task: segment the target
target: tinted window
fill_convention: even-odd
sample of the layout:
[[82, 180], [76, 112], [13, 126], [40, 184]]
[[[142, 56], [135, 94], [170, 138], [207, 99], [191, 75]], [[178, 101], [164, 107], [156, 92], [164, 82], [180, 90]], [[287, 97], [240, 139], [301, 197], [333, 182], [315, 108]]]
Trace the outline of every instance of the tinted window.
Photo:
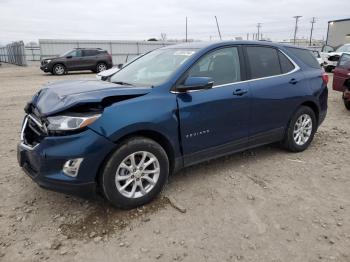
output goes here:
[[214, 86], [230, 83], [236, 82], [241, 80], [240, 65], [238, 51], [237, 47], [231, 47], [227, 48], [224, 48], [208, 53], [193, 65], [188, 74], [190, 76], [196, 76], [211, 77], [214, 82]]
[[301, 49], [297, 48], [287, 47], [287, 49], [300, 59], [302, 62], [311, 67], [316, 68], [320, 68], [320, 66], [317, 60], [313, 54], [312, 51], [305, 49]]
[[82, 51], [80, 50], [75, 50], [67, 54], [67, 56], [77, 57], [81, 57], [82, 55]]
[[83, 50], [83, 55], [86, 56], [94, 56], [98, 54], [98, 51], [96, 50]]
[[343, 67], [350, 68], [350, 54], [343, 54], [340, 59], [339, 62], [338, 66], [341, 67]]
[[287, 73], [293, 70], [295, 67], [291, 61], [281, 52], [277, 52], [279, 53], [279, 58], [282, 71], [282, 73]]
[[248, 59], [250, 66], [251, 79], [266, 77], [281, 74], [281, 70], [280, 65], [278, 54], [276, 49], [268, 47], [249, 46], [246, 48], [247, 52]]

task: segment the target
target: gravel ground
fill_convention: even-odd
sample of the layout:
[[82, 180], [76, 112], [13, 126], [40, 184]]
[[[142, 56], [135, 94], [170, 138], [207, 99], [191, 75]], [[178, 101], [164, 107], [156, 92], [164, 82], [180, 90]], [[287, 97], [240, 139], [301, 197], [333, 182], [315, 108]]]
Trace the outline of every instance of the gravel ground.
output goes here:
[[70, 74], [63, 77], [42, 74], [37, 65], [19, 67], [3, 64], [0, 68], [0, 118], [1, 126], [0, 149], [0, 261], [212, 261], [350, 261], [350, 112], [346, 111], [341, 100], [341, 94], [330, 90], [328, 117], [318, 131], [310, 148], [304, 152], [295, 154], [287, 152], [275, 146], [267, 146], [225, 157], [186, 169], [171, 177], [161, 197], [145, 207], [129, 211], [121, 211], [113, 208], [101, 198], [89, 201], [39, 188], [17, 165], [16, 151], [24, 105], [42, 84], [60, 79], [95, 78], [91, 73]]

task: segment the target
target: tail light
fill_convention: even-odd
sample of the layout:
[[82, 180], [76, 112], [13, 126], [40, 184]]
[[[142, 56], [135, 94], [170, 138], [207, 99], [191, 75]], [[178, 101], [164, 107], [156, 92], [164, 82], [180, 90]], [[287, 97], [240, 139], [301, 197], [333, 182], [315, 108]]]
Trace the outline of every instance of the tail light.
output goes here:
[[329, 79], [328, 73], [327, 75], [324, 71], [322, 74], [322, 79], [323, 81], [327, 86]]
[[112, 57], [111, 54], [108, 53], [108, 56], [111, 61], [112, 61]]

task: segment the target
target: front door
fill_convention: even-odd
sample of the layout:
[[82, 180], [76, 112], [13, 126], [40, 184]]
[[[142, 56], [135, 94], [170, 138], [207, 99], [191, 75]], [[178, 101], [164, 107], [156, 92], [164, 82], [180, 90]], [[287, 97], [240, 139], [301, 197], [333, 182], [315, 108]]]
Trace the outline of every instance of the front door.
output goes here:
[[178, 94], [177, 96], [179, 111], [181, 134], [185, 165], [189, 165], [207, 159], [216, 157], [245, 147], [247, 143], [250, 114], [249, 84], [245, 82], [240, 82], [242, 79], [241, 61], [239, 47], [227, 47], [212, 51], [205, 55], [191, 67], [186, 76], [194, 76], [211, 77], [214, 82], [213, 88], [208, 90], [200, 90], [192, 92]]
[[78, 50], [74, 50], [67, 55], [66, 58], [66, 65], [68, 70], [79, 70], [81, 69], [82, 51], [83, 50], [76, 49]]

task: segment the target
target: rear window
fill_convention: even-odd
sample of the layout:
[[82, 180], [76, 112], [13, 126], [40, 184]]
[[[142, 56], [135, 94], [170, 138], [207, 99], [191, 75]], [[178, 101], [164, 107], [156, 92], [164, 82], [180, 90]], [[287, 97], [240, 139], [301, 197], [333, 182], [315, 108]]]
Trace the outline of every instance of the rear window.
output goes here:
[[312, 51], [304, 49], [295, 48], [291, 47], [286, 47], [289, 51], [299, 58], [302, 62], [311, 67], [316, 68], [320, 68], [320, 66], [317, 60], [313, 54]]
[[251, 79], [266, 77], [281, 74], [281, 69], [279, 60], [278, 51], [274, 48], [269, 47], [251, 46], [246, 47], [247, 53], [250, 69]]

